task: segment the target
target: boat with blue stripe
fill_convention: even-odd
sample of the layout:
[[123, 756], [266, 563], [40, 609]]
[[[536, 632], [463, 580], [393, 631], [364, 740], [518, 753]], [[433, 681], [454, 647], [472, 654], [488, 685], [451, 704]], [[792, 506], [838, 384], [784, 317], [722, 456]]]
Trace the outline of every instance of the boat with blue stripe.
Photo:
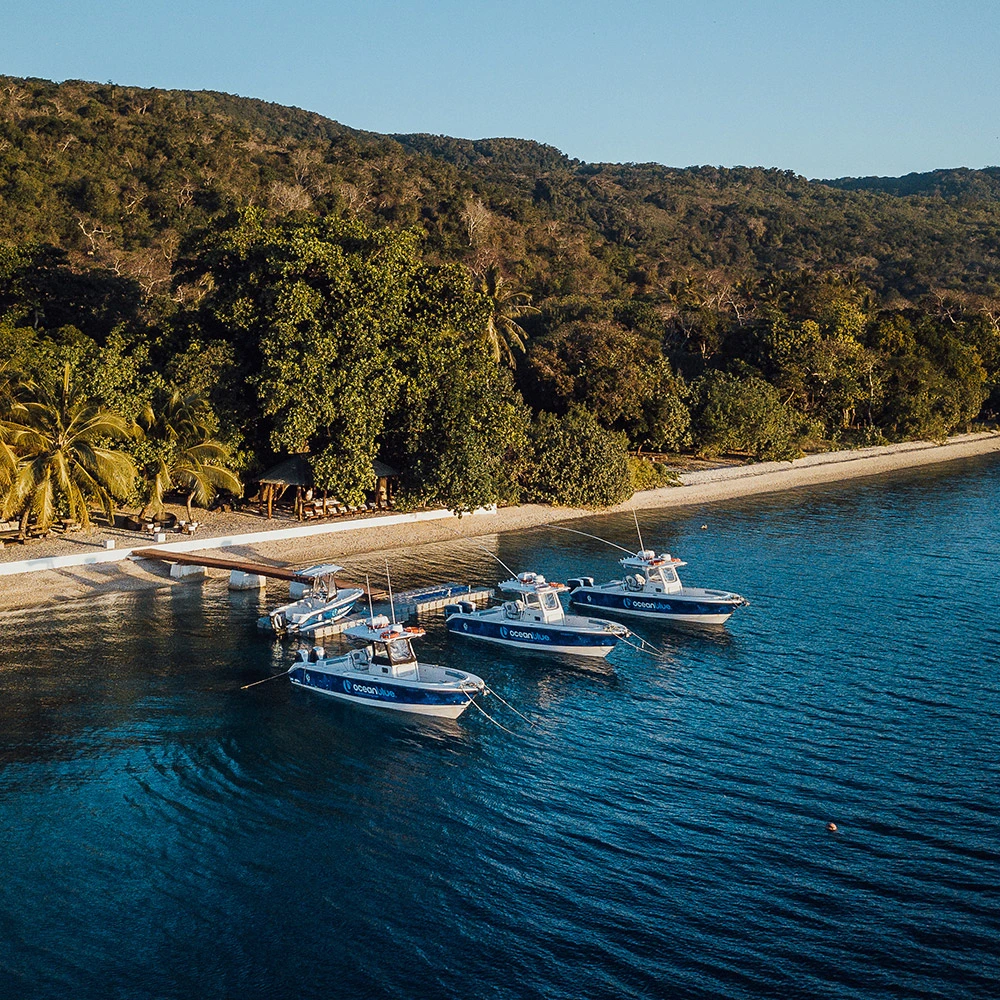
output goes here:
[[320, 564], [296, 572], [303, 582], [292, 582], [290, 590], [297, 600], [275, 609], [258, 620], [258, 627], [279, 636], [294, 635], [307, 636], [322, 632], [326, 627], [346, 616], [365, 591], [355, 587], [341, 589], [337, 587], [336, 574], [342, 571], [343, 567], [332, 564]]
[[287, 672], [292, 685], [345, 702], [448, 719], [457, 719], [480, 693], [485, 691], [485, 682], [477, 675], [437, 665], [418, 662], [411, 641], [423, 635], [425, 630], [390, 622], [386, 615], [371, 616], [361, 624], [345, 629], [344, 635], [364, 645], [341, 655], [328, 658], [322, 646], [297, 650], [295, 661]]
[[606, 657], [620, 641], [631, 635], [631, 631], [621, 624], [601, 619], [566, 614], [558, 595], [568, 589], [564, 584], [547, 582], [541, 574], [526, 572], [499, 584], [498, 590], [514, 598], [496, 606], [477, 611], [469, 601], [445, 606], [446, 625], [450, 633], [467, 638], [518, 649], [591, 657]]
[[749, 603], [741, 595], [726, 591], [683, 586], [676, 569], [688, 564], [666, 553], [657, 555], [653, 550], [643, 549], [620, 560], [627, 575], [622, 579], [596, 585], [592, 576], [568, 580], [570, 603], [578, 608], [657, 620], [717, 625], [725, 623], [735, 611]]

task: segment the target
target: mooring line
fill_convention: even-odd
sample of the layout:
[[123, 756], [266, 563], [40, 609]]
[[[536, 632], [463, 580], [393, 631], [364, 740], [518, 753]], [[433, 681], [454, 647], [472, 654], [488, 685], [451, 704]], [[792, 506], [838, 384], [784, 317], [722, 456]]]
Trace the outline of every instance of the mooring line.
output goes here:
[[274, 680], [283, 677], [287, 676], [290, 671], [285, 671], [285, 672], [268, 677], [242, 686], [239, 690], [242, 691]]
[[511, 735], [517, 736], [518, 734], [509, 729], [498, 722], [477, 703], [474, 698], [470, 698], [469, 703], [485, 716], [491, 722], [499, 728]]
[[513, 712], [533, 727], [537, 728], [537, 724], [529, 718], [520, 712], [504, 699], [494, 690], [491, 688], [487, 687], [484, 693], [492, 695]]

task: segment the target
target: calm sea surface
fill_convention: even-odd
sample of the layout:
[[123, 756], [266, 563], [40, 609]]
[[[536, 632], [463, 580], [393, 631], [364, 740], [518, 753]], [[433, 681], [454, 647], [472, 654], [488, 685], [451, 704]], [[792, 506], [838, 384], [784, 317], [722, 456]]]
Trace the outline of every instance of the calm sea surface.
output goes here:
[[[283, 669], [289, 654], [257, 633], [258, 598], [228, 594], [220, 582], [77, 602], [52, 610], [0, 617], [0, 998], [619, 998], [997, 998], [1000, 980], [1000, 461], [984, 459], [865, 481], [639, 517], [646, 543], [687, 558], [686, 583], [735, 589], [752, 601], [726, 628], [700, 632], [636, 625], [667, 652], [658, 660], [620, 647], [600, 669], [487, 651], [446, 638], [439, 619], [429, 621], [423, 657], [472, 669], [538, 725], [533, 729], [494, 700], [490, 709], [513, 737], [470, 709], [458, 723], [426, 722], [342, 706], [276, 681], [241, 693], [239, 686]], [[562, 579], [585, 571], [600, 579], [616, 575], [618, 552], [600, 543], [546, 528], [482, 540], [509, 565]], [[492, 582], [505, 575], [484, 551], [459, 541], [388, 555], [398, 587], [445, 579]], [[607, 516], [574, 525], [635, 548], [631, 516]], [[382, 568], [374, 555], [350, 561], [355, 576]]]

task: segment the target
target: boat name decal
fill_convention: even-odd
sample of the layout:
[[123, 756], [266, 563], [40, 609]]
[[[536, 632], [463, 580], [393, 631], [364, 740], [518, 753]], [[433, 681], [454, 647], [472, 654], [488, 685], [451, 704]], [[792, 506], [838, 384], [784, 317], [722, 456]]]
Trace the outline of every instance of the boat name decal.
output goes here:
[[660, 607], [659, 603], [654, 601], [642, 601], [629, 598], [625, 598], [623, 602], [624, 606], [631, 608], [655, 610]]
[[518, 629], [509, 629], [503, 625], [500, 630], [502, 638], [508, 638], [534, 641], [539, 642], [550, 642], [552, 637], [539, 633], [535, 633]]
[[352, 684], [350, 680], [344, 679], [343, 686], [346, 693], [350, 693], [373, 696], [381, 698], [396, 698], [395, 692], [382, 687], [368, 684], [360, 684], [356, 682]]

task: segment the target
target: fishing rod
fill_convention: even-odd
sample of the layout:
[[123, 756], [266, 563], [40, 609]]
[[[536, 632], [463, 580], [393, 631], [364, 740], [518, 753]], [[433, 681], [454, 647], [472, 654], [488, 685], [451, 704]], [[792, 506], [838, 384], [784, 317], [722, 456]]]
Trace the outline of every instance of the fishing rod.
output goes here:
[[639, 527], [636, 510], [633, 507], [633, 514], [638, 538], [640, 547], [640, 551], [645, 549]]
[[548, 524], [538, 525], [539, 528], [550, 528], [570, 532], [602, 542], [628, 554], [633, 555], [634, 553], [630, 550], [599, 536], [553, 523], [546, 523]]
[[512, 578], [516, 579], [518, 574], [514, 571], [494, 553], [484, 546], [447, 525], [443, 525], [447, 530], [451, 531], [464, 541], [479, 549], [499, 563], [506, 571], [510, 573]]
[[392, 624], [395, 625], [396, 623], [393, 597], [387, 557], [385, 563], [385, 569], [388, 588], [389, 598], [391, 613]]

